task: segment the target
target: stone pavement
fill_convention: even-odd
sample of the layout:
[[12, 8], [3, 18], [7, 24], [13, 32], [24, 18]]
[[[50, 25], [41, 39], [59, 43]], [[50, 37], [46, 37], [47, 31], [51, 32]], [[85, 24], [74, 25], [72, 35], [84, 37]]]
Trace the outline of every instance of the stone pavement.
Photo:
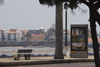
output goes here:
[[3, 66], [14, 66], [27, 65], [33, 65], [46, 64], [50, 64], [63, 63], [69, 63], [82, 62], [94, 62], [94, 57], [92, 56], [88, 56], [88, 58], [70, 58], [70, 56], [65, 56], [64, 59], [54, 59], [54, 57], [52, 56], [48, 56], [44, 57], [31, 57], [30, 60], [25, 60], [24, 57], [20, 57], [20, 60], [14, 60], [14, 58], [13, 57], [9, 58], [0, 58], [0, 67]]

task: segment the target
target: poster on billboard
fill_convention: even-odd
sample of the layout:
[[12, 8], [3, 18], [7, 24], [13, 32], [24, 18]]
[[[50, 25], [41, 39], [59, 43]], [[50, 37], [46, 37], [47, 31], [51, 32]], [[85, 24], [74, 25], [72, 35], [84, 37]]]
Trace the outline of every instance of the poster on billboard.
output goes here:
[[86, 51], [86, 27], [72, 27], [71, 30], [71, 50], [74, 51]]

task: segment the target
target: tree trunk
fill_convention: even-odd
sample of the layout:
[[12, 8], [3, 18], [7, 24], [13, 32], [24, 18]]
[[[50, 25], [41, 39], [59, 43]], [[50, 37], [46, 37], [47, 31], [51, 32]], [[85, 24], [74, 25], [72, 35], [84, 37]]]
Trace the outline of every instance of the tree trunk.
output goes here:
[[56, 5], [56, 43], [55, 54], [54, 59], [64, 59], [63, 52], [63, 44], [62, 40], [63, 34], [62, 36], [63, 30], [63, 15], [62, 17], [63, 12], [63, 8], [62, 4], [64, 3], [61, 2], [57, 4]]
[[99, 64], [99, 50], [98, 52], [99, 46], [97, 36], [96, 30], [95, 17], [95, 12], [94, 8], [90, 8], [90, 21], [91, 33], [92, 37], [91, 35], [92, 39], [93, 47], [94, 55], [95, 60], [94, 58], [95, 63], [95, 67], [100, 67]]

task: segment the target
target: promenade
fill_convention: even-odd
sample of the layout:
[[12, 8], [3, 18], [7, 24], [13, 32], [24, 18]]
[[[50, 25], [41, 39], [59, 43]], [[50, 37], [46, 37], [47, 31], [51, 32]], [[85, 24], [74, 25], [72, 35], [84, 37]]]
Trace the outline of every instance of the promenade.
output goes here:
[[30, 60], [25, 60], [24, 57], [20, 57], [20, 60], [14, 60], [14, 58], [13, 57], [7, 58], [0, 58], [0, 66], [16, 66], [29, 65], [33, 65], [46, 64], [51, 64], [64, 63], [74, 63], [78, 62], [76, 63], [85, 62], [94, 62], [94, 59], [93, 54], [92, 56], [88, 56], [88, 58], [70, 58], [70, 56], [64, 56], [64, 59], [54, 59], [54, 57], [53, 56], [39, 57], [31, 57]]

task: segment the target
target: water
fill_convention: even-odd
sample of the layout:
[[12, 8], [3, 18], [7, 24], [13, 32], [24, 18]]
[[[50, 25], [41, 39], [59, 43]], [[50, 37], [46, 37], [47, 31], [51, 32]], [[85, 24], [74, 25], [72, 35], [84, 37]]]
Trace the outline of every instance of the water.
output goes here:
[[[1, 47], [0, 50], [0, 57], [12, 57], [12, 56], [17, 54], [17, 50], [20, 49], [32, 49], [33, 51], [32, 52], [32, 56], [54, 56], [55, 52], [55, 48], [47, 47], [41, 48], [43, 47], [39, 48], [41, 47], [25, 47], [27, 48], [23, 47]], [[93, 55], [93, 49], [91, 48], [89, 48], [88, 54], [91, 55]], [[63, 49], [63, 54], [66, 55], [65, 49], [64, 51]]]
[[18, 47], [4, 47], [0, 48], [0, 50], [15, 50], [22, 49], [26, 49], [39, 50], [43, 50], [52, 49], [56, 49], [54, 48], [47, 47], [45, 48], [46, 47], [42, 48], [33, 47], [35, 48], [30, 48]]
[[1, 48], [0, 49], [0, 57], [12, 57], [12, 56], [17, 54], [17, 50], [20, 49], [32, 49], [33, 51], [32, 52], [32, 56], [53, 56], [55, 51], [55, 48], [47, 47], [42, 48], [38, 47], [30, 47], [32, 48], [28, 47], [27, 48], [21, 47], [3, 47]]

